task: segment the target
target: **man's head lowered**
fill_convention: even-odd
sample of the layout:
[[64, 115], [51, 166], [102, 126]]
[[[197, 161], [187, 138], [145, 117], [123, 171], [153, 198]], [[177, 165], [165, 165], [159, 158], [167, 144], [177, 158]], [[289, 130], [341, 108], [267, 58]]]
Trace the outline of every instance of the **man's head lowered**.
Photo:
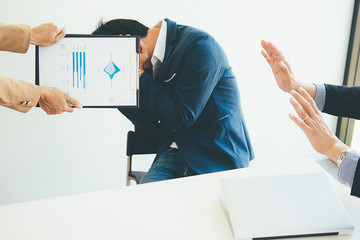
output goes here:
[[147, 36], [149, 28], [139, 22], [135, 20], [127, 19], [115, 19], [105, 23], [101, 22], [97, 28], [92, 34], [95, 35], [128, 35], [126, 34], [133, 35], [137, 35], [143, 38]]
[[97, 28], [92, 34], [95, 35], [122, 35], [124, 36], [129, 35], [133, 35], [140, 36], [141, 41], [140, 46], [141, 59], [140, 60], [140, 70], [146, 70], [151, 71], [152, 66], [151, 63], [151, 58], [153, 54], [156, 43], [160, 30], [160, 26], [156, 26], [152, 28], [149, 28], [139, 22], [135, 20], [127, 19], [115, 19], [105, 23], [101, 22]]

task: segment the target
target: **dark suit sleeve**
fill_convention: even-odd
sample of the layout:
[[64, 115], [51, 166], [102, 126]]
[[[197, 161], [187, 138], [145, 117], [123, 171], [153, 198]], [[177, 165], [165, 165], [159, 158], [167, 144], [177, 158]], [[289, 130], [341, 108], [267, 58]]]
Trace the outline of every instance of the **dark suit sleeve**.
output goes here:
[[360, 197], [360, 161], [358, 161], [357, 167], [356, 169], [354, 178], [352, 187], [351, 191], [351, 195], [353, 195], [359, 197]]
[[145, 132], [156, 132], [158, 128], [159, 122], [159, 118], [154, 115], [144, 108], [118, 108], [119, 111], [127, 118], [132, 122], [136, 129], [138, 129]]
[[183, 63], [175, 89], [175, 93], [172, 95], [168, 94], [162, 86], [153, 80], [150, 74], [145, 73], [141, 76], [140, 89], [141, 98], [146, 107], [168, 125], [177, 130], [184, 130], [188, 128], [198, 119], [210, 97], [217, 83], [221, 78], [225, 70], [223, 56], [214, 39], [205, 37], [195, 42], [189, 49], [184, 48], [184, 54], [188, 54]]
[[323, 111], [324, 112], [332, 115], [351, 118], [360, 119], [360, 109], [358, 104], [356, 104], [360, 102], [360, 87], [354, 87], [340, 86], [325, 84], [326, 92], [325, 105]]

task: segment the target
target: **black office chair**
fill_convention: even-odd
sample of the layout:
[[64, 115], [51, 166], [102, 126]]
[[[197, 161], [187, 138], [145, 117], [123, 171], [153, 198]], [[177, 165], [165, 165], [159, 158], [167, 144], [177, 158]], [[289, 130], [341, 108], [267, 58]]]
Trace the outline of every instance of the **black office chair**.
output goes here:
[[155, 154], [159, 148], [160, 142], [159, 136], [149, 134], [135, 129], [135, 131], [129, 131], [127, 135], [127, 186], [129, 186], [132, 179], [138, 184], [143, 176], [147, 173], [146, 172], [140, 171], [132, 171], [132, 156], [135, 154]]

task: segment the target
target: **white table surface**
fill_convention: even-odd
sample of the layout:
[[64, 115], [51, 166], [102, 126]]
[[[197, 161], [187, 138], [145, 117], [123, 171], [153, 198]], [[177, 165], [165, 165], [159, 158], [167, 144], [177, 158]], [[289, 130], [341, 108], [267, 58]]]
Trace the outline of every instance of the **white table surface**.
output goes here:
[[[248, 168], [160, 182], [62, 197], [8, 205], [0, 206], [0, 240], [22, 240], [93, 239], [158, 239], [193, 239], [222, 240], [233, 239], [231, 228], [222, 208], [219, 198], [220, 188], [219, 180], [224, 177], [270, 175], [304, 173], [325, 172], [315, 161], [306, 160], [299, 162], [295, 162], [264, 166], [255, 166]], [[356, 240], [360, 239], [360, 199], [349, 195], [349, 190], [334, 180], [334, 184], [355, 226], [354, 234], [347, 236], [339, 236], [303, 238], [307, 240], [313, 239], [318, 240], [327, 239]]]

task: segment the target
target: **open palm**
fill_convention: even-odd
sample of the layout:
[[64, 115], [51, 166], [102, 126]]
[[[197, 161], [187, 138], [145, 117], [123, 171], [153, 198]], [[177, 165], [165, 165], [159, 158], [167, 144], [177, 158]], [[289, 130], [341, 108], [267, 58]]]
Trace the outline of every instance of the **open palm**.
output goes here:
[[272, 69], [275, 78], [277, 83], [281, 90], [288, 92], [293, 89], [297, 89], [299, 87], [292, 70], [290, 66], [283, 55], [282, 54], [272, 43], [263, 40], [262, 39], [261, 44], [264, 49], [261, 52], [264, 57], [265, 58]]

